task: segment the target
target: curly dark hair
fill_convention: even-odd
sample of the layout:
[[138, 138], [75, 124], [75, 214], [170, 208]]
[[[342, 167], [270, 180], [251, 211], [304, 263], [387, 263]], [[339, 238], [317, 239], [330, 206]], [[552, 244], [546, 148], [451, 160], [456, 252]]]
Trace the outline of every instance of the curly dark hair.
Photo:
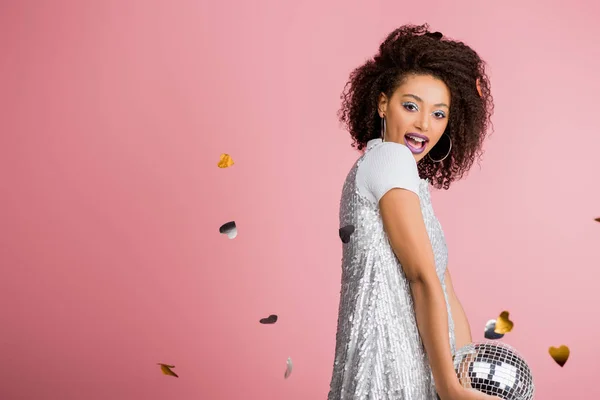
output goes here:
[[[390, 33], [380, 46], [378, 54], [352, 72], [341, 97], [343, 104], [337, 115], [353, 137], [353, 147], [363, 150], [369, 140], [381, 137], [380, 129], [381, 121], [378, 111], [379, 94], [384, 93], [389, 98], [409, 74], [430, 75], [442, 80], [449, 88], [451, 95], [451, 105], [448, 124], [445, 133], [451, 137], [453, 145], [451, 154], [443, 161], [437, 163], [426, 157], [419, 161], [418, 168], [421, 178], [427, 178], [434, 187], [448, 189], [451, 182], [462, 178], [477, 158], [478, 162], [483, 154], [482, 145], [491, 124], [490, 118], [493, 112], [493, 99], [491, 95], [489, 80], [485, 72], [485, 63], [475, 51], [460, 41], [449, 40], [438, 32], [429, 32], [429, 24], [421, 25], [405, 25]], [[481, 91], [481, 97], [477, 88], [477, 81]]]

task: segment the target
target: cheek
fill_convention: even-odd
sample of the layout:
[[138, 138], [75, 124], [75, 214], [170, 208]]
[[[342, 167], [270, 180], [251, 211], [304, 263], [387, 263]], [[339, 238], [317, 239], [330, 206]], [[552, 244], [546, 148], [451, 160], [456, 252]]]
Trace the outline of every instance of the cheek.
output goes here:
[[399, 129], [404, 129], [404, 127], [410, 126], [414, 121], [414, 115], [407, 111], [402, 108], [403, 109], [401, 109], [394, 113], [394, 125]]
[[434, 142], [433, 145], [437, 144], [437, 143], [442, 137], [446, 128], [447, 124], [443, 124], [436, 128], [434, 135], [432, 135], [433, 140], [431, 141]]
[[447, 119], [440, 120], [438, 124], [436, 124], [435, 129], [435, 133], [437, 137], [441, 137], [444, 133], [448, 125], [448, 119], [446, 118]]

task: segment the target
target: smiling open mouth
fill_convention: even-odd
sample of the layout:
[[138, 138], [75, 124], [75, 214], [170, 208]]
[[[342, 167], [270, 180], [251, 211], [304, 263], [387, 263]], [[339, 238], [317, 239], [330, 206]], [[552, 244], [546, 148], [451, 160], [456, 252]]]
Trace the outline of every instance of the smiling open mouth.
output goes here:
[[410, 149], [413, 154], [418, 154], [422, 153], [425, 149], [427, 145], [428, 141], [427, 137], [418, 134], [410, 133], [404, 136], [406, 146]]

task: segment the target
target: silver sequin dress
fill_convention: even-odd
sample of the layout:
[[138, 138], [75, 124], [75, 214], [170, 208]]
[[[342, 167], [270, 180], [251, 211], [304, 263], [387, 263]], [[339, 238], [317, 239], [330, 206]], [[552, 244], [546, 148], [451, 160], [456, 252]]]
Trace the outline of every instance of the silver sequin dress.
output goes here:
[[[431, 371], [418, 330], [410, 288], [401, 266], [390, 245], [381, 220], [378, 204], [357, 191], [356, 174], [361, 163], [373, 148], [381, 144], [381, 140], [370, 141], [365, 153], [357, 161], [350, 171], [344, 184], [340, 206], [340, 228], [351, 224], [356, 228], [347, 244], [343, 244], [342, 273], [338, 323], [336, 338], [335, 359], [328, 400], [432, 400], [437, 398]], [[447, 266], [447, 249], [443, 232], [432, 208], [428, 181], [419, 179], [418, 190], [423, 217], [434, 253], [437, 273], [442, 283], [449, 316], [449, 340], [452, 354], [455, 350], [454, 326], [443, 277]]]

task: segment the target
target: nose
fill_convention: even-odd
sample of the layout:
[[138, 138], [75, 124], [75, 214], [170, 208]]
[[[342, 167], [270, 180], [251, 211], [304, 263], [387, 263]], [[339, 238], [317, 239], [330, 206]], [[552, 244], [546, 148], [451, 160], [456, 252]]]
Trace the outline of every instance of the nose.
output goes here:
[[419, 116], [421, 117], [417, 119], [416, 127], [420, 129], [421, 131], [426, 132], [428, 131], [430, 123], [429, 115], [426, 115], [426, 113], [423, 113]]

